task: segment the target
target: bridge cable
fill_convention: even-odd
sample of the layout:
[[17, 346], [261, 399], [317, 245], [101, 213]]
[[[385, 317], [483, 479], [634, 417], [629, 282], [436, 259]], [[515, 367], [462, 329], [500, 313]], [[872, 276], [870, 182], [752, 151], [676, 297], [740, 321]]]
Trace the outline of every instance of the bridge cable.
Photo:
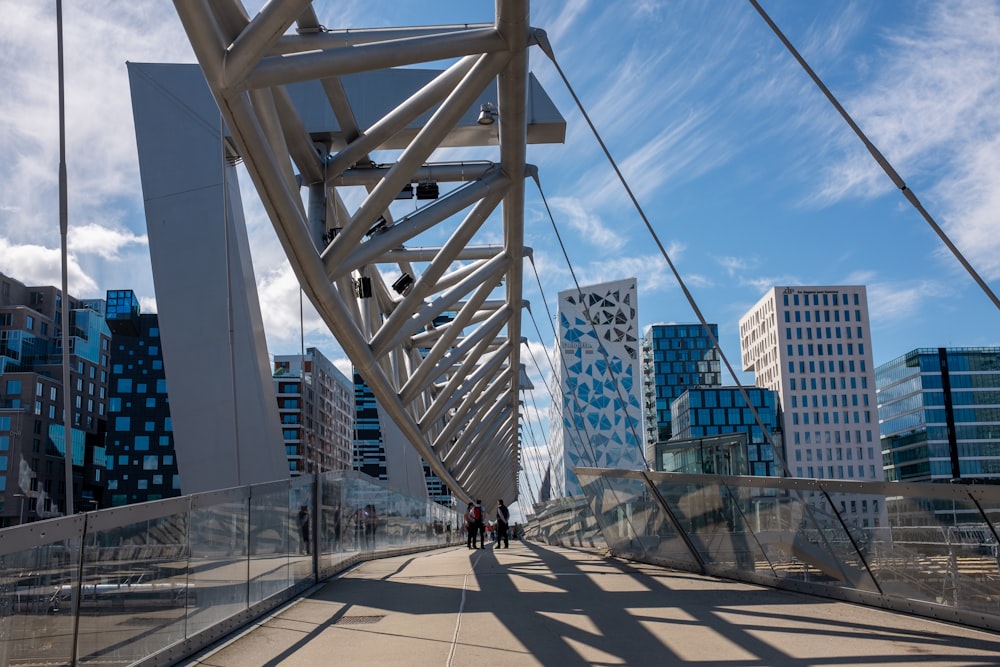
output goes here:
[[[649, 466], [644, 452], [644, 441], [638, 437], [635, 431], [635, 425], [629, 417], [628, 410], [628, 404], [624, 399], [621, 392], [621, 388], [605, 348], [598, 333], [588, 306], [584, 302], [581, 288], [571, 261], [558, 229], [555, 219], [549, 206], [536, 171], [532, 176], [540, 195], [569, 270], [573, 278], [584, 314], [591, 327], [595, 339], [604, 359], [605, 364], [614, 384], [618, 398], [625, 410], [625, 418], [630, 427], [644, 465], [644, 469], [648, 470]], [[596, 480], [604, 489], [605, 495], [609, 493], [615, 500], [615, 507], [622, 507], [625, 501], [621, 496], [619, 489], [611, 484], [610, 480], [603, 476], [598, 476]], [[572, 393], [576, 410], [572, 420], [576, 427], [578, 415], [586, 430], [586, 420], [582, 418], [585, 411], [581, 410], [579, 393], [575, 389]], [[550, 316], [549, 321], [555, 335], [555, 344], [560, 356], [561, 361], [565, 364], [565, 352], [557, 334], [543, 293], [543, 301]], [[599, 510], [603, 511], [603, 506], [596, 499], [598, 497], [595, 493], [595, 500], [592, 512], [596, 519]], [[593, 467], [602, 468], [598, 463], [592, 442], [588, 439], [591, 450], [591, 458], [594, 463]], [[634, 538], [638, 536], [630, 520], [624, 523], [632, 533]], [[561, 376], [555, 373], [553, 364], [553, 384], [561, 382]], [[582, 488], [578, 478], [576, 483]], [[530, 263], [535, 267], [533, 258]], [[538, 284], [541, 291], [540, 279]], [[531, 314], [533, 322], [535, 317]], [[535, 324], [537, 332], [537, 322]]]
[[[578, 294], [584, 314], [591, 329], [614, 385], [617, 397], [625, 411], [625, 419], [636, 442], [645, 469], [649, 470], [649, 465], [645, 455], [644, 446], [644, 439], [640, 438], [636, 430], [636, 425], [629, 416], [629, 405], [622, 393], [621, 385], [612, 365], [606, 349], [599, 335], [588, 305], [584, 301], [582, 289], [562, 238], [536, 172], [533, 176], [552, 226]], [[557, 335], [557, 344], [562, 352], [562, 347]], [[633, 379], [641, 385], [641, 377]], [[637, 336], [636, 347], [641, 347]], [[640, 406], [639, 422], [642, 418]], [[565, 352], [561, 353], [565, 362]]]
[[888, 161], [860, 128], [819, 77], [795, 48], [756, 0], [749, 0], [750, 4], [754, 7], [775, 34], [866, 147], [873, 158], [904, 196], [920, 214], [998, 309], [1000, 309], [1000, 300], [985, 281], [977, 272], [925, 208]]
[[[541, 458], [533, 456], [522, 462], [525, 473], [525, 479], [531, 492], [531, 477], [529, 473], [536, 474], [540, 485], [543, 478], [540, 468], [540, 464]], [[525, 423], [527, 427], [531, 445], [536, 451], [541, 449], [540, 441], [535, 434], [531, 419], [526, 410], [525, 417]], [[535, 410], [534, 422], [538, 422], [539, 430], [545, 437], [539, 421], [537, 405], [534, 400], [533, 394], [522, 388], [521, 393], [527, 409], [527, 401], [530, 400]], [[536, 493], [534, 502], [538, 502], [538, 494]], [[551, 456], [546, 448], [545, 453], [549, 454], [549, 458], [551, 461]], [[521, 452], [527, 451], [522, 448]]]
[[[587, 430], [586, 422], [583, 423], [583, 434], [580, 433], [580, 425], [573, 419], [573, 428], [577, 438], [578, 449], [584, 449], [583, 453], [588, 454], [594, 467], [598, 467], [597, 463], [596, 452]], [[549, 317], [550, 328], [552, 332], [554, 341], [558, 341], [558, 336], [552, 323], [553, 317], [550, 309], [532, 256], [528, 256], [529, 261], [533, 269], [542, 299], [543, 304]], [[552, 382], [559, 382], [559, 374], [551, 358], [547, 353], [545, 357], [552, 373]], [[526, 307], [540, 342], [543, 338], [539, 326], [529, 305]], [[527, 350], [540, 377], [544, 380], [544, 374], [529, 346]], [[552, 386], [547, 383], [543, 382], [552, 403], [557, 403]], [[573, 394], [576, 410], [582, 414], [578, 396]], [[552, 429], [550, 424], [549, 432], [551, 436]], [[552, 456], [550, 450], [550, 466]]]
[[535, 28], [534, 35], [539, 46], [552, 62], [607, 159], [673, 275], [693, 312], [715, 348], [719, 351], [720, 357], [742, 397], [771, 448], [775, 463], [779, 465], [785, 476], [789, 476], [790, 472], [780, 448], [775, 445], [771, 430], [763, 422], [756, 407], [751, 402], [745, 387], [737, 375], [716, 336], [712, 332], [702, 312], [685, 282], [673, 262], [618, 165], [555, 57], [553, 50], [544, 31]]

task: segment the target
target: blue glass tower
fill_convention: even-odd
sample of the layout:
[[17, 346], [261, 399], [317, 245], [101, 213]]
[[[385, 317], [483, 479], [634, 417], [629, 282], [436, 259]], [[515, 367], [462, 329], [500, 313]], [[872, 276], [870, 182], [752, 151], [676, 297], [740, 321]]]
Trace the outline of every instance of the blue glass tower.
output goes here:
[[876, 368], [876, 381], [882, 455], [887, 479], [891, 481], [922, 482], [945, 482], [954, 479], [983, 483], [1000, 483], [1000, 347], [979, 347], [975, 348], [918, 348]]
[[111, 368], [108, 393], [107, 473], [106, 502], [111, 505], [121, 505], [154, 500], [180, 495], [180, 482], [175, 454], [171, 419], [160, 337], [158, 315], [141, 313], [137, 299], [131, 290], [107, 291], [107, 322], [111, 332]]
[[715, 387], [721, 384], [721, 367], [718, 350], [712, 339], [718, 340], [718, 324], [708, 324], [712, 336], [699, 324], [653, 324], [643, 338], [643, 367], [645, 403], [646, 447], [648, 452], [658, 442], [669, 440], [673, 434], [671, 408], [672, 402], [690, 387]]
[[694, 388], [685, 391], [672, 404], [674, 436], [672, 440], [692, 439], [732, 433], [744, 433], [748, 436], [746, 458], [749, 475], [774, 476], [780, 474], [780, 467], [776, 465], [773, 446], [768, 441], [754, 417], [754, 410], [774, 440], [780, 431], [780, 420], [776, 392], [755, 387], [745, 388], [752, 410], [737, 386]]

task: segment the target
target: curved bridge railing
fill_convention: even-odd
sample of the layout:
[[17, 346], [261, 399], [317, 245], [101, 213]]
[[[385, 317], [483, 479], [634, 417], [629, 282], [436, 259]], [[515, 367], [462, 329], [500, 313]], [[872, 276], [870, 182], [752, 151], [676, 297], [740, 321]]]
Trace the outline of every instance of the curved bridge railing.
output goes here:
[[181, 660], [350, 565], [381, 556], [440, 547], [459, 539], [460, 514], [435, 503], [407, 496], [357, 472], [342, 471], [120, 507], [17, 526], [0, 531], [0, 665], [39, 664], [167, 665]]

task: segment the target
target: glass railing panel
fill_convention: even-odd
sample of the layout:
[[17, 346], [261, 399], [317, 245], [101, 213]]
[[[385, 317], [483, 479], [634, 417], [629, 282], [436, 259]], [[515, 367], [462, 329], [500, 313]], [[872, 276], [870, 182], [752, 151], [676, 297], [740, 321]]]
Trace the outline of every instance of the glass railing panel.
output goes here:
[[389, 527], [397, 516], [390, 504], [391, 491], [381, 486], [368, 481], [363, 483], [365, 501], [363, 505], [365, 528], [365, 549], [372, 552], [387, 550], [398, 545], [398, 533], [394, 531], [390, 533]]
[[74, 624], [71, 587], [76, 583], [77, 567], [76, 557], [83, 533], [83, 514], [75, 517], [40, 522], [4, 529], [4, 537], [0, 544], [0, 665], [55, 665], [70, 664]]
[[318, 526], [319, 530], [317, 537], [320, 556], [320, 574], [339, 569], [342, 564], [349, 559], [349, 544], [351, 535], [349, 526], [350, 512], [345, 515], [344, 508], [344, 473], [337, 471], [323, 474], [319, 481], [320, 505], [321, 519]]
[[587, 495], [553, 499], [536, 508], [536, 513], [530, 517], [526, 538], [552, 544], [597, 549], [604, 549], [608, 546], [601, 528], [589, 505]]
[[358, 553], [374, 551], [377, 543], [384, 541], [384, 533], [379, 529], [384, 525], [385, 518], [380, 513], [379, 507], [383, 504], [381, 487], [358, 477], [353, 476], [345, 481], [345, 507], [349, 509], [350, 517], [347, 525], [352, 550]]
[[622, 471], [621, 475], [603, 475], [588, 473], [586, 469], [576, 469], [577, 474], [593, 514], [602, 531], [608, 547], [617, 553], [638, 559], [665, 559], [692, 562], [693, 558], [690, 550], [671, 525], [656, 496], [639, 471]]
[[248, 604], [248, 591], [247, 580], [248, 506], [250, 487], [240, 488], [192, 496], [192, 510], [189, 524], [190, 546], [190, 580], [195, 590], [195, 603], [189, 608], [188, 635], [199, 632], [247, 608]]
[[[804, 492], [807, 512], [800, 534], [811, 546], [799, 549], [797, 554], [812, 570], [812, 580], [841, 587], [874, 592], [878, 589], [869, 571], [869, 561], [875, 549], [872, 531], [874, 520], [882, 511], [884, 503], [878, 494], [861, 493], [857, 484], [819, 481], [818, 486], [824, 492]], [[847, 487], [848, 491], [838, 490]]]
[[356, 476], [350, 476], [344, 478], [343, 495], [344, 501], [342, 506], [343, 518], [343, 537], [345, 550], [353, 555], [366, 551], [367, 535], [366, 506], [370, 504], [370, 498], [363, 493], [364, 482]]
[[[739, 487], [722, 485], [714, 476], [681, 483], [666, 483], [654, 474], [647, 474], [666, 506], [667, 511], [661, 521], [674, 553], [671, 557], [676, 560], [684, 560], [682, 548], [688, 551], [687, 560], [728, 567], [741, 567], [753, 569], [760, 551], [755, 542], [747, 537], [743, 516], [746, 510], [741, 505], [741, 493]], [[688, 541], [686, 545], [681, 535]], [[691, 554], [692, 549], [697, 555]]]
[[741, 506], [748, 538], [752, 538], [760, 551], [754, 551], [754, 567], [759, 572], [765, 572], [768, 566], [775, 577], [821, 585], [840, 586], [873, 592], [877, 589], [860, 555], [854, 548], [852, 538], [862, 538], [860, 529], [849, 534], [839, 518], [837, 507], [831, 505], [819, 482], [815, 480], [782, 480], [780, 488], [775, 488], [776, 482], [762, 478], [758, 487], [753, 480], [745, 478], [727, 478], [727, 485], [734, 484], [757, 488]]
[[[964, 487], [949, 485], [933, 495], [905, 495], [891, 496], [885, 499], [889, 531], [879, 531], [871, 566], [886, 593], [955, 607], [966, 610], [997, 614], [997, 601], [1000, 597], [1000, 576], [996, 535], [987, 520], [997, 509], [975, 502]], [[906, 485], [908, 492], [917, 485]]]
[[400, 493], [385, 489], [377, 503], [379, 520], [377, 534], [379, 539], [375, 549], [393, 549], [407, 546], [414, 537], [412, 533], [413, 522], [410, 516], [410, 507], [409, 498]]
[[[268, 484], [254, 485], [249, 501], [248, 564], [249, 588], [249, 604], [253, 605], [288, 588], [292, 580], [290, 559], [292, 553], [304, 553], [306, 549], [295, 527], [298, 520], [297, 509], [289, 508], [289, 490], [287, 480]], [[310, 515], [306, 506], [306, 516]]]
[[88, 514], [88, 530], [84, 544], [83, 583], [79, 604], [80, 614], [78, 650], [82, 664], [128, 665], [185, 638], [187, 606], [195, 601], [193, 590], [188, 581], [188, 512], [190, 504], [187, 499], [170, 499], [134, 506], [106, 510]]
[[313, 495], [313, 479], [311, 475], [296, 478], [287, 483], [288, 488], [286, 501], [287, 516], [291, 516], [294, 510], [295, 523], [292, 529], [298, 539], [297, 548], [293, 548], [289, 556], [289, 585], [296, 585], [313, 579], [313, 564], [312, 551], [317, 539], [316, 527], [319, 522], [313, 515], [315, 506]]
[[[688, 517], [697, 527], [692, 534], [691, 543], [699, 552], [705, 564], [774, 575], [763, 547], [758, 541], [754, 529], [760, 505], [770, 506], [771, 502], [766, 491], [742, 484], [732, 477], [723, 482], [701, 486], [697, 492], [702, 505], [694, 517]], [[694, 498], [687, 507], [693, 509]]]

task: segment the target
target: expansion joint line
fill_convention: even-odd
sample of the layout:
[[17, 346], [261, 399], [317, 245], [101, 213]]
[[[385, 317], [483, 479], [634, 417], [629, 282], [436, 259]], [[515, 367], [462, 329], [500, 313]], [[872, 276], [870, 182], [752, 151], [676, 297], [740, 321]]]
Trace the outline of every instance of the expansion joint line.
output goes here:
[[475, 567], [482, 555], [477, 551], [469, 570], [464, 576], [461, 596], [459, 609], [457, 613], [455, 629], [447, 662], [446, 663], [447, 667], [451, 667], [454, 659], [460, 633], [466, 599], [466, 595], [470, 578], [475, 572]]

